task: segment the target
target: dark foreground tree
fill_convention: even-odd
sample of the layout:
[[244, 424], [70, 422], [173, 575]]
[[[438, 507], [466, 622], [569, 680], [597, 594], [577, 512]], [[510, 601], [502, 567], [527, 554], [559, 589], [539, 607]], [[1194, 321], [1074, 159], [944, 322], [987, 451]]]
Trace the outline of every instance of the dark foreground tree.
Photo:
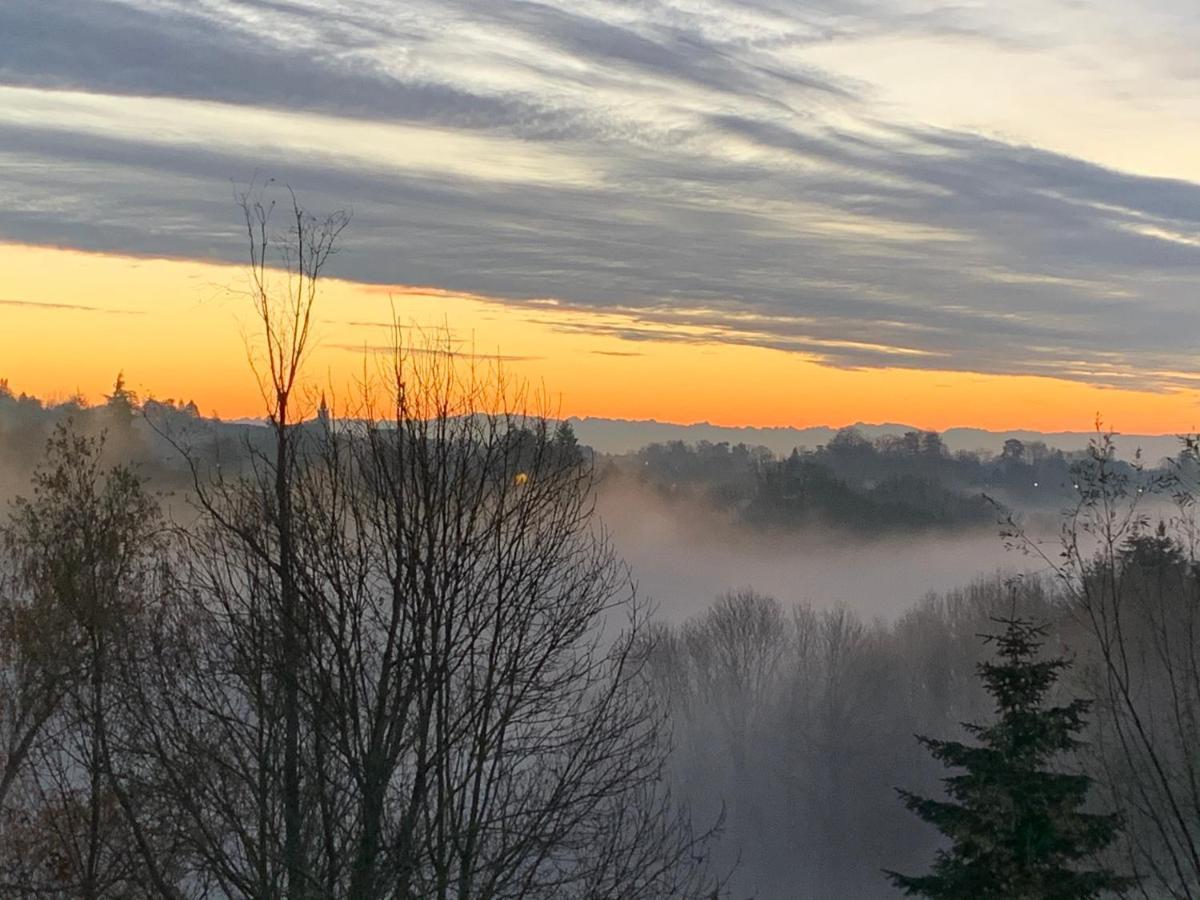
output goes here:
[[137, 760], [129, 754], [127, 662], [157, 583], [156, 553], [160, 543], [157, 505], [135, 473], [123, 466], [103, 467], [103, 440], [84, 437], [61, 425], [47, 444], [44, 462], [34, 473], [31, 497], [17, 501], [0, 532], [5, 577], [0, 582], [0, 897], [140, 897], [162, 893], [166, 884], [164, 870], [173, 863], [171, 812], [140, 788]]
[[693, 834], [689, 816], [672, 798], [663, 774], [669, 749], [663, 713], [649, 696], [642, 671], [645, 613], [629, 577], [592, 516], [592, 471], [581, 453], [492, 368], [464, 360], [448, 335], [409, 347], [396, 329], [392, 355], [378, 354], [365, 368], [353, 408], [335, 403], [305, 422], [303, 359], [321, 269], [343, 220], [313, 219], [292, 203], [289, 233], [274, 237], [267, 202], [248, 203], [254, 298], [264, 339], [254, 346], [274, 444], [235, 475], [192, 456], [196, 517], [180, 535], [173, 586], [131, 687], [147, 777], [178, 813], [187, 871], [170, 896], [305, 900], [343, 897], [359, 900], [653, 900], [712, 896], [705, 834]]
[[1079, 900], [1126, 888], [1130, 881], [1107, 869], [1087, 865], [1115, 839], [1120, 826], [1118, 816], [1082, 812], [1092, 782], [1086, 775], [1055, 771], [1054, 760], [1077, 749], [1090, 701], [1075, 699], [1062, 706], [1047, 706], [1047, 695], [1070, 663], [1064, 658], [1039, 658], [1046, 629], [1022, 618], [995, 619], [1004, 632], [984, 638], [997, 647], [997, 660], [978, 665], [979, 676], [996, 702], [997, 720], [991, 725], [965, 725], [979, 745], [921, 737], [917, 739], [946, 767], [966, 770], [945, 780], [947, 800], [935, 800], [900, 790], [905, 806], [949, 837], [951, 846], [938, 852], [931, 875], [909, 876], [890, 871], [886, 875], [908, 895], [959, 900]]

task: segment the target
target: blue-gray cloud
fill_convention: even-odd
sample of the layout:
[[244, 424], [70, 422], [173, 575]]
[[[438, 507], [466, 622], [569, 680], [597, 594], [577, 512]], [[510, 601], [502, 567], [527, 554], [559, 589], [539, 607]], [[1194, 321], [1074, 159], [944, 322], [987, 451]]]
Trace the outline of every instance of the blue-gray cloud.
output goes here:
[[628, 324], [596, 325], [531, 304], [555, 328], [600, 330], [628, 339], [720, 340], [799, 352], [838, 366], [895, 366], [1055, 375], [1106, 384], [1180, 385], [1173, 373], [1193, 369], [1200, 310], [1193, 293], [1200, 271], [1200, 185], [1135, 175], [1040, 148], [896, 119], [874, 103], [872, 87], [804, 62], [805, 48], [848, 35], [895, 33], [960, 36], [1033, 49], [1051, 38], [989, 19], [986, 11], [930, 2], [747, 0], [539, 3], [512, 0], [393, 3], [234, 2], [14, 0], [0, 7], [0, 84], [312, 113], [485, 137], [512, 152], [544, 147], [588, 170], [591, 179], [502, 179], [463, 170], [405, 166], [402, 146], [393, 164], [323, 151], [319, 141], [295, 147], [264, 134], [213, 135], [208, 142], [0, 114], [0, 236], [91, 249], [240, 260], [231, 184], [262, 174], [289, 181], [311, 207], [353, 207], [355, 217], [338, 273], [370, 282], [431, 284], [522, 304], [555, 297], [564, 309], [614, 311]]

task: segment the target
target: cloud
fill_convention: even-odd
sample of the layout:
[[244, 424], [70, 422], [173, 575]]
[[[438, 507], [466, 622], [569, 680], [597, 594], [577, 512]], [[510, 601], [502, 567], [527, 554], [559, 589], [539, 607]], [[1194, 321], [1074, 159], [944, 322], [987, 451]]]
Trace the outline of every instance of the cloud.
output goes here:
[[[531, 355], [511, 355], [499, 353], [493, 354], [468, 352], [449, 350], [406, 347], [402, 347], [402, 356], [415, 355], [437, 357], [451, 356], [460, 359], [492, 363], [539, 361], [546, 357]], [[334, 343], [325, 345], [333, 349], [356, 353], [390, 356], [395, 354], [397, 349], [395, 345]]]
[[[364, 58], [353, 59], [354, 49], [368, 32], [372, 42], [390, 34], [394, 40], [420, 40], [418, 35], [392, 30], [385, 15], [366, 18], [292, 4], [240, 3], [129, 3], [110, 0], [13, 0], [0, 6], [0, 83], [51, 89], [77, 89], [120, 95], [173, 97], [430, 122], [468, 126], [536, 117], [535, 108], [525, 108], [518, 102], [469, 94], [448, 85], [392, 78]], [[259, 13], [239, 20], [231, 15], [237, 9]]]
[[146, 311], [140, 310], [124, 309], [65, 303], [16, 299], [6, 299], [0, 298], [0, 306], [27, 308], [54, 311], [72, 311], [119, 315], [144, 315]]
[[[992, 133], [907, 119], [879, 98], [879, 87], [807, 60], [812, 49], [894, 33], [1037, 54], [1067, 45], [1050, 18], [1011, 16], [927, 0], [793, 2], [789, 0], [584, 0], [556, 3], [415, 0], [401, 9], [379, 2], [89, 2], [15, 0], [0, 7], [0, 83], [12, 86], [0, 111], [0, 237], [98, 250], [240, 260], [243, 254], [230, 184], [266, 174], [291, 183], [309, 207], [354, 209], [335, 273], [381, 285], [421, 285], [525, 308], [557, 328], [644, 341], [731, 342], [797, 353], [835, 367], [885, 366], [1051, 375], [1098, 383], [1180, 388], [1197, 361], [1192, 338], [1200, 329], [1200, 186], [1182, 178], [1149, 177]], [[1120, 37], [1122, 19], [1108, 8], [1094, 14], [1082, 53], [1098, 53]], [[1061, 21], [1083, 22], [1068, 3]]]

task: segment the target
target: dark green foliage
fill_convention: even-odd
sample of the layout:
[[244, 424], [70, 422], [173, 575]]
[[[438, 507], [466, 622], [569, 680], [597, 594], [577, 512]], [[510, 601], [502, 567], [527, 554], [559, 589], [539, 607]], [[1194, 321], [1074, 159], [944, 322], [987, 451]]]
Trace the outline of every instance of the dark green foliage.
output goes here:
[[997, 659], [978, 665], [978, 674], [996, 703], [997, 720], [989, 725], [965, 725], [978, 745], [921, 737], [917, 739], [947, 768], [966, 770], [945, 779], [947, 800], [934, 800], [900, 790], [905, 805], [948, 837], [951, 845], [937, 853], [931, 874], [913, 877], [889, 871], [887, 875], [906, 895], [965, 900], [1082, 900], [1127, 887], [1130, 882], [1108, 869], [1088, 867], [1088, 861], [1111, 844], [1121, 826], [1117, 816], [1082, 812], [1092, 781], [1085, 775], [1055, 771], [1055, 759], [1078, 748], [1090, 701], [1075, 699], [1062, 706], [1047, 706], [1046, 697], [1070, 662], [1062, 658], [1038, 658], [1047, 629], [1016, 617], [994, 620], [1005, 627], [1002, 633], [984, 638], [996, 646]]
[[111, 426], [126, 430], [132, 427], [133, 420], [138, 411], [139, 405], [136, 393], [127, 388], [122, 371], [117, 376], [111, 394], [105, 396], [105, 406]]
[[787, 458], [761, 466], [753, 495], [742, 512], [743, 519], [752, 524], [785, 526], [826, 525], [864, 533], [876, 533], [892, 529], [929, 528], [994, 521], [995, 512], [980, 493], [968, 494], [945, 486], [934, 477], [922, 474], [890, 474], [877, 481], [864, 480], [849, 473], [841, 474], [821, 459], [820, 453], [802, 454], [796, 452]]
[[560, 420], [554, 431], [552, 443], [552, 448], [558, 462], [562, 465], [568, 467], [580, 465], [585, 461], [584, 450], [578, 440], [573, 427], [567, 420]]
[[[780, 457], [765, 448], [740, 444], [673, 441], [648, 445], [625, 460], [629, 471], [667, 497], [701, 497], [745, 524], [778, 528], [825, 526], [856, 533], [872, 534], [994, 523], [996, 508], [984, 495], [995, 497], [1007, 504], [1053, 506], [1079, 495], [1070, 467], [1080, 454], [1053, 449], [1041, 442], [1010, 439], [1000, 454], [951, 452], [939, 433], [914, 431], [869, 439], [853, 427], [840, 430], [826, 445]], [[1126, 463], [1113, 462], [1122, 471], [1131, 471]]]

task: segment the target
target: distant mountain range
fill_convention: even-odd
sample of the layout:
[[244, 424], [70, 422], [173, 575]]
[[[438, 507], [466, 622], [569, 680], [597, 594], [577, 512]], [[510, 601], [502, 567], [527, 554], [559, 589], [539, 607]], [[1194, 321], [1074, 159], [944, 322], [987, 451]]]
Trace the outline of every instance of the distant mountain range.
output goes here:
[[[701, 441], [739, 443], [764, 446], [779, 454], [788, 454], [794, 447], [811, 448], [828, 442], [840, 429], [822, 426], [799, 429], [783, 427], [768, 428], [719, 426], [706, 423], [685, 425], [647, 420], [630, 420], [571, 416], [570, 421], [580, 442], [604, 453], [620, 454], [634, 451], [650, 443], [679, 440], [691, 443]], [[960, 427], [941, 432], [943, 440], [950, 450], [999, 452], [1006, 440], [1013, 438], [1026, 442], [1042, 441], [1050, 447], [1068, 451], [1079, 450], [1086, 447], [1095, 432], [1066, 432], [1046, 433], [1024, 430], [992, 432], [983, 429]], [[1152, 464], [1178, 453], [1181, 443], [1177, 435], [1120, 435], [1114, 438], [1119, 454], [1129, 460], [1139, 448], [1146, 463]], [[879, 424], [857, 423], [854, 427], [869, 439], [919, 430], [914, 426], [893, 423]]]

